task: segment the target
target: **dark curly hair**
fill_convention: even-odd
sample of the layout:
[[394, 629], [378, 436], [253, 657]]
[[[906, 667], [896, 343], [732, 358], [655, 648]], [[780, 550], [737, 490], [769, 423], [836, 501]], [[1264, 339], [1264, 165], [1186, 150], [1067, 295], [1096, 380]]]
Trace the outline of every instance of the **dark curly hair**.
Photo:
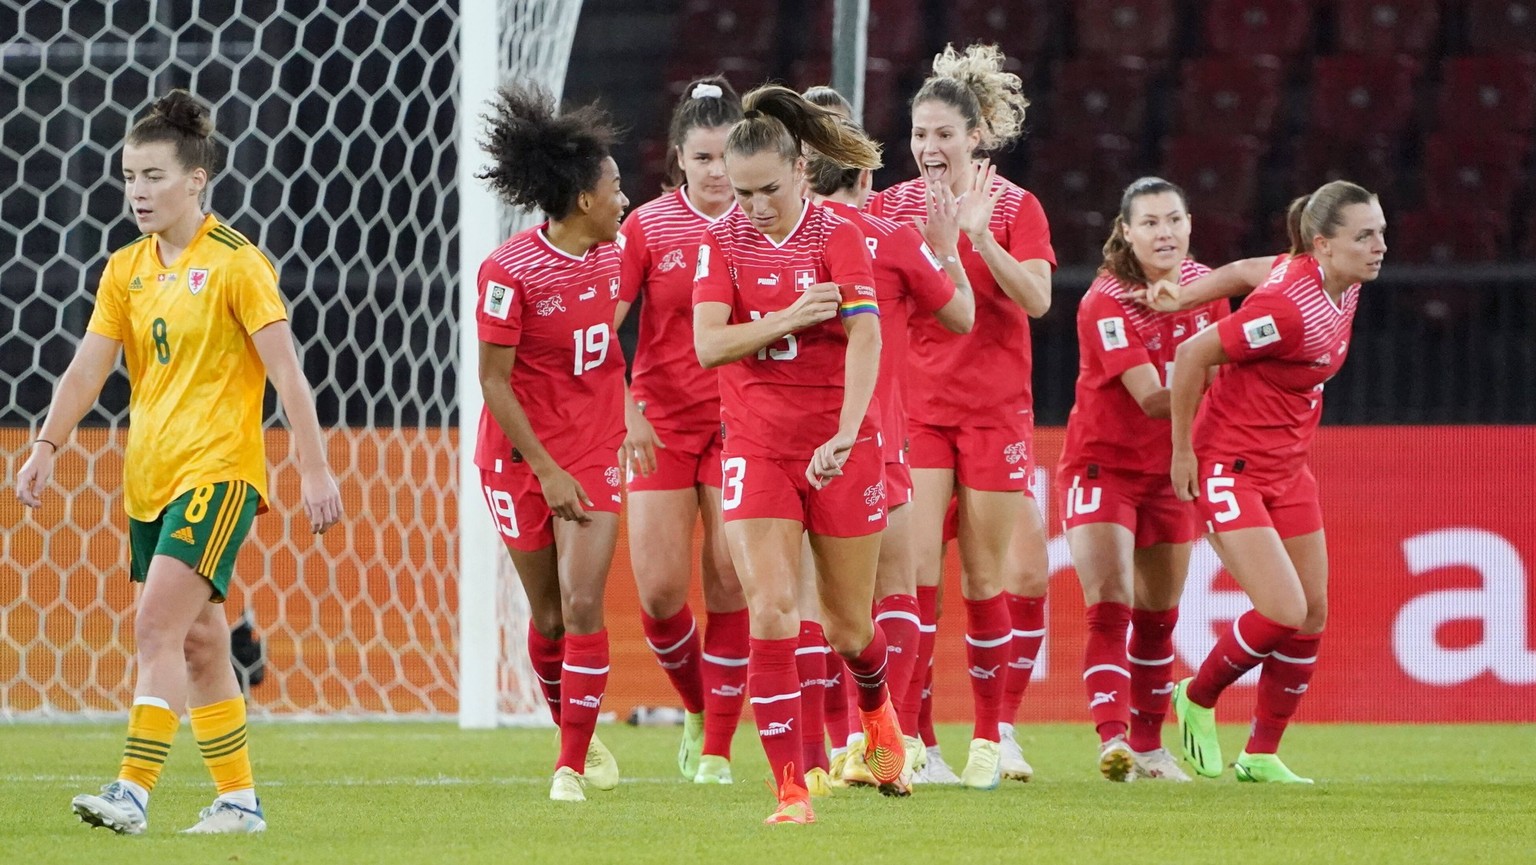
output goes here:
[[575, 208], [579, 194], [594, 188], [601, 175], [603, 161], [608, 158], [619, 134], [608, 114], [594, 103], [558, 114], [552, 98], [544, 89], [532, 84], [513, 84], [500, 88], [486, 115], [487, 135], [479, 144], [495, 163], [477, 173], [503, 200], [515, 206], [536, 206], [554, 220], [564, 219]]
[[179, 164], [188, 171], [203, 168], [211, 179], [221, 166], [219, 149], [213, 138], [214, 128], [209, 107], [186, 89], [173, 89], [156, 101], [147, 114], [134, 123], [126, 136], [125, 143], [135, 145], [163, 142], [172, 144]]

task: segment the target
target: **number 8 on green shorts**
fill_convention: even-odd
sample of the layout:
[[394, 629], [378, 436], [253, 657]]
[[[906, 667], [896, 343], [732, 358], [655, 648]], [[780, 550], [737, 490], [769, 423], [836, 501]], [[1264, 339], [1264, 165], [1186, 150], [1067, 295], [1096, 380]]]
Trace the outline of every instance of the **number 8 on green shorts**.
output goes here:
[[259, 495], [248, 482], [234, 480], [198, 486], [174, 499], [154, 521], [144, 522], [130, 518], [131, 578], [139, 583], [145, 581], [153, 556], [168, 555], [186, 564], [212, 583], [214, 602], [223, 602], [239, 549], [249, 531], [259, 505]]

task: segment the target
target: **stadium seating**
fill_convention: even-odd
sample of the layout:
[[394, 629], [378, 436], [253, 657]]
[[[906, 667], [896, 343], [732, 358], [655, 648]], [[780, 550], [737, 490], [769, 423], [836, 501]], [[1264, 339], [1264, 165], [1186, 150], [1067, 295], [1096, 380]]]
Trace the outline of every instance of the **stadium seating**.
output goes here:
[[1245, 256], [1245, 240], [1250, 228], [1248, 219], [1211, 212], [1196, 212], [1192, 206], [1191, 215], [1192, 235], [1190, 243], [1190, 253], [1194, 258], [1213, 268]]
[[1498, 260], [1509, 231], [1508, 223], [1500, 213], [1474, 205], [1454, 209], [1418, 211], [1389, 216], [1388, 241], [1392, 260], [1413, 263], [1488, 262]]
[[1386, 55], [1405, 54], [1426, 55], [1435, 45], [1440, 23], [1440, 4], [1435, 0], [1339, 0], [1333, 5], [1337, 12], [1337, 43], [1340, 51], [1353, 54]]
[[[889, 58], [903, 68], [917, 58], [923, 39], [923, 13], [906, 0], [869, 0], [868, 45], [869, 54]], [[808, 57], [830, 56], [833, 43], [833, 0], [811, 0], [806, 5], [806, 21], [811, 23]], [[766, 8], [775, 4], [761, 4]]]
[[1011, 0], [1005, 4], [993, 0], [952, 0], [944, 6], [947, 17], [946, 40], [960, 47], [977, 41], [997, 44], [1009, 57], [1017, 57], [1027, 62], [1041, 53], [1051, 26], [1051, 13], [1056, 4], [1046, 0]]
[[1301, 137], [1297, 148], [1296, 171], [1287, 191], [1287, 195], [1302, 195], [1326, 182], [1342, 179], [1356, 183], [1381, 196], [1392, 198], [1398, 186], [1401, 151], [1394, 136], [1379, 134], [1347, 139], [1334, 138], [1324, 135], [1309, 134]]
[[[895, 63], [880, 57], [868, 57], [865, 69], [865, 100], [863, 108], [863, 126], [878, 139], [893, 143], [899, 138], [905, 138], [907, 121], [902, 94], [897, 92], [898, 82]], [[790, 85], [802, 91], [812, 86], [831, 84], [831, 62], [817, 58], [797, 61], [792, 67]]]
[[1077, 0], [1074, 4], [1074, 21], [1077, 47], [1080, 54], [1095, 56], [1139, 56], [1153, 58], [1165, 57], [1171, 52], [1176, 25], [1175, 3], [1171, 0]]
[[1523, 179], [1522, 164], [1531, 143], [1527, 137], [1513, 134], [1490, 134], [1478, 132], [1435, 133], [1426, 141], [1423, 176], [1425, 180], [1426, 201], [1431, 208], [1442, 210], [1463, 207], [1473, 204], [1502, 213], [1509, 213]]
[[1307, 0], [1211, 0], [1202, 8], [1201, 16], [1205, 24], [1206, 45], [1213, 54], [1234, 55], [1261, 53], [1288, 58], [1302, 53], [1308, 48], [1312, 32], [1312, 4]]
[[1135, 177], [1132, 157], [1134, 152], [1131, 140], [1119, 135], [1102, 134], [1086, 138], [1073, 136], [1031, 141], [1027, 187], [1039, 198], [1054, 227], [1057, 216], [1074, 210], [1111, 212], [1118, 209], [1121, 193]]
[[1529, 0], [1466, 0], [1467, 12], [1466, 38], [1470, 52], [1478, 54], [1515, 54], [1536, 52], [1536, 5]]
[[771, 54], [776, 36], [777, 8], [775, 4], [761, 4], [745, 0], [686, 0], [679, 16], [677, 46], [681, 54], [696, 56], [742, 56], [764, 61]]
[[1102, 262], [1102, 249], [1113, 221], [1114, 211], [1102, 212], [1094, 210], [1063, 209], [1053, 216], [1048, 203], [1042, 200], [1042, 204], [1047, 207], [1047, 214], [1050, 224], [1052, 245], [1060, 266], [1082, 265], [1095, 266]]
[[1273, 127], [1282, 99], [1282, 77], [1280, 60], [1268, 54], [1248, 57], [1212, 57], [1186, 61], [1179, 96], [1181, 129], [1185, 131], [1206, 131], [1222, 134], [1244, 134], [1267, 135]]
[[1494, 130], [1528, 132], [1536, 127], [1536, 55], [1501, 57], [1452, 57], [1444, 62], [1439, 104], [1439, 127], [1449, 130]]
[[1415, 104], [1414, 85], [1419, 66], [1414, 59], [1400, 55], [1390, 57], [1344, 56], [1319, 57], [1315, 62], [1311, 106], [1311, 130], [1343, 138], [1352, 138], [1364, 135], [1400, 133], [1412, 119]]
[[1147, 62], [1140, 57], [1129, 56], [1114, 58], [1085, 58], [1063, 62], [1057, 70], [1047, 123], [1056, 133], [1064, 135], [1103, 133], [1117, 133], [1139, 136], [1145, 128], [1148, 75]]
[[1187, 134], [1172, 137], [1165, 142], [1164, 177], [1182, 186], [1188, 194], [1191, 212], [1245, 218], [1253, 211], [1257, 199], [1259, 162], [1264, 154], [1264, 146], [1253, 135], [1211, 136]]

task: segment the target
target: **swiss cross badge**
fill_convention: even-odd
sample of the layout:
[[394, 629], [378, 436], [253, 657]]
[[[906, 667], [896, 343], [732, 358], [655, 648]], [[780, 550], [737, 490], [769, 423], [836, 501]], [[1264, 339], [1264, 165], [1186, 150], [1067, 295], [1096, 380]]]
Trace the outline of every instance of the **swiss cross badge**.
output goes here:
[[187, 281], [191, 294], [196, 295], [206, 286], [209, 278], [209, 270], [205, 269], [192, 269], [188, 271]]
[[794, 271], [794, 283], [796, 291], [800, 293], [807, 291], [810, 287], [816, 283], [816, 271], [813, 269], [798, 269]]

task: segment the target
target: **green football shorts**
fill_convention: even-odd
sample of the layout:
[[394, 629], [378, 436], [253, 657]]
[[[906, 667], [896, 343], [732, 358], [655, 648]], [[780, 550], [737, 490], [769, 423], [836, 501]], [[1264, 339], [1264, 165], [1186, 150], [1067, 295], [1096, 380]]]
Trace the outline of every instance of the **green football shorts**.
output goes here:
[[146, 580], [152, 557], [159, 555], [169, 556], [185, 563], [211, 582], [214, 603], [223, 603], [240, 546], [248, 534], [259, 505], [259, 494], [248, 482], [236, 480], [198, 486], [173, 500], [155, 520], [147, 522], [130, 519], [131, 578], [139, 583]]

